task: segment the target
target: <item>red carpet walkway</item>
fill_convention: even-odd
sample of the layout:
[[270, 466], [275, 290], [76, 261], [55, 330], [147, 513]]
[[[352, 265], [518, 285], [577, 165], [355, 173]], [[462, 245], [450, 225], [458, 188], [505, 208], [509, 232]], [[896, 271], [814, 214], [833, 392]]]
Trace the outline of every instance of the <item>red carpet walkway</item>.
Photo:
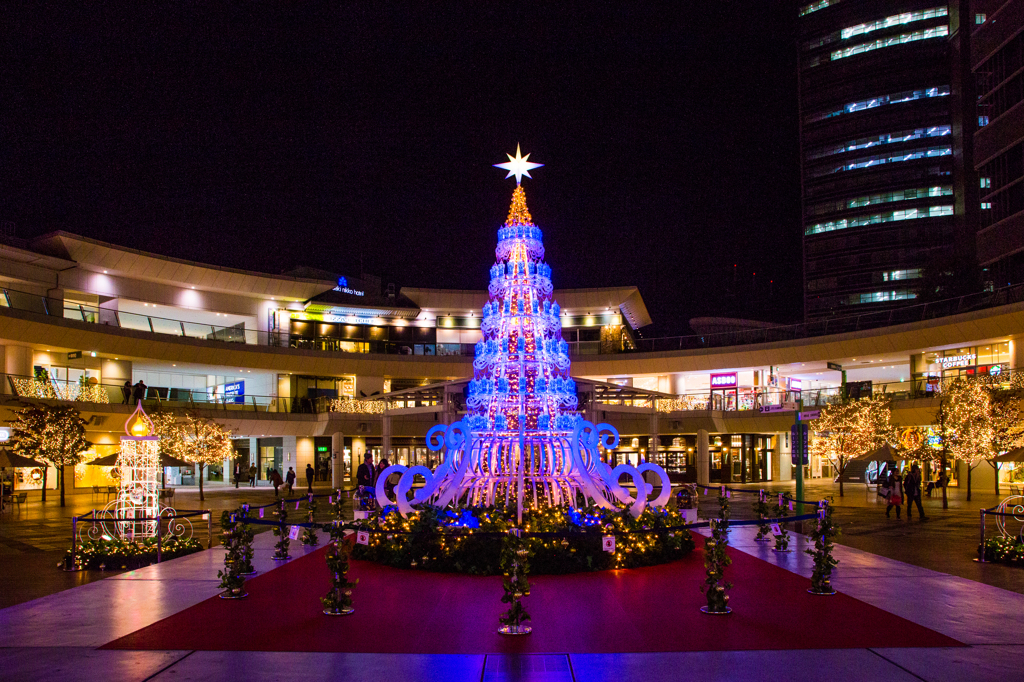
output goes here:
[[502, 589], [499, 578], [404, 571], [353, 560], [351, 577], [360, 579], [354, 593], [356, 613], [347, 617], [323, 616], [318, 599], [330, 586], [322, 549], [247, 582], [249, 597], [239, 602], [212, 598], [102, 647], [113, 649], [291, 651], [472, 654], [485, 653], [580, 653], [961, 646], [957, 641], [848, 596], [821, 597], [808, 594], [809, 580], [732, 549], [733, 563], [725, 574], [736, 586], [730, 593], [734, 612], [728, 616], [709, 616], [698, 611], [704, 602], [698, 587], [703, 577], [702, 537], [697, 536], [698, 551], [673, 564], [634, 570], [531, 578], [532, 594], [524, 602], [533, 619], [533, 635], [511, 639], [496, 634]]

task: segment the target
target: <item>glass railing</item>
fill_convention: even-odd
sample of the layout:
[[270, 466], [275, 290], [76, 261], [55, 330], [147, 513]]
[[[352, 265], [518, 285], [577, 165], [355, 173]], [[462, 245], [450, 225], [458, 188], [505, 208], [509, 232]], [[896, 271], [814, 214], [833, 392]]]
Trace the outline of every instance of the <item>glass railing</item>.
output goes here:
[[[847, 316], [826, 318], [797, 324], [711, 334], [636, 339], [636, 352], [660, 352], [699, 349], [779, 342], [866, 330], [930, 320], [972, 311], [1016, 303], [1024, 301], [1024, 283], [986, 292], [982, 292], [944, 300], [897, 307], [885, 310]], [[583, 350], [570, 343], [570, 354], [586, 354]]]
[[227, 411], [312, 414], [330, 411], [329, 403], [318, 399], [251, 395], [229, 396], [216, 396], [203, 389], [195, 389], [149, 386], [144, 389], [128, 388], [122, 384], [70, 381], [49, 378], [20, 376], [7, 374], [8, 383], [13, 393], [19, 397], [47, 399], [89, 403], [134, 405], [140, 399], [146, 409], [159, 408], [207, 409]]
[[[435, 343], [347, 339], [320, 337], [310, 338], [278, 331], [268, 332], [245, 328], [241, 325], [223, 326], [177, 320], [86, 305], [8, 289], [1, 289], [0, 306], [36, 314], [156, 334], [223, 342], [296, 348], [343, 354], [372, 354], [473, 357], [475, 344]], [[665, 352], [777, 342], [831, 335], [917, 322], [1024, 301], [1024, 283], [955, 298], [847, 316], [826, 318], [798, 324], [711, 334], [635, 339], [635, 348], [621, 352]], [[570, 356], [601, 354], [601, 343], [594, 341], [568, 343]]]

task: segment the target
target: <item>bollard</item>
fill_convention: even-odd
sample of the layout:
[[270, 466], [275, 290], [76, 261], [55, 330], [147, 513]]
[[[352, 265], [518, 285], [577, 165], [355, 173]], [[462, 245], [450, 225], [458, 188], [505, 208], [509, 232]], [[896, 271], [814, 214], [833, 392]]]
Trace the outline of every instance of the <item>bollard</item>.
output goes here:
[[981, 508], [980, 513], [980, 542], [978, 552], [978, 558], [974, 559], [975, 562], [982, 563], [987, 563], [985, 556], [985, 522], [986, 510]]
[[212, 526], [213, 528], [212, 519], [212, 512], [207, 511], [206, 516], [208, 524], [208, 549], [212, 549]]
[[162, 558], [162, 517], [158, 516], [156, 526], [157, 555], [156, 562], [161, 564]]

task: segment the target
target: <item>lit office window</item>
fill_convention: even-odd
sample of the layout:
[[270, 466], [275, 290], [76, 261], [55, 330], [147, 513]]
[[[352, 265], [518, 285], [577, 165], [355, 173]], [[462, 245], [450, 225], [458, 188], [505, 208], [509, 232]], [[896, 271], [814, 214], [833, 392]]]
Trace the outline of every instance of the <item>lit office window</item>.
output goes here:
[[954, 209], [952, 205], [935, 206], [891, 211], [824, 222], [808, 226], [805, 230], [805, 235], [813, 235], [855, 227], [868, 225], [953, 215]]
[[985, 115], [981, 115], [978, 119], [978, 123], [979, 127], [983, 127], [989, 124], [989, 116]]
[[922, 277], [922, 269], [918, 268], [913, 269], [895, 270], [882, 273], [883, 277], [883, 281], [893, 281], [913, 279]]
[[987, 15], [983, 13], [977, 13], [975, 16], [975, 21], [976, 25], [984, 24], [987, 19]]
[[883, 48], [906, 43], [948, 36], [948, 26], [944, 25], [918, 31], [891, 36], [873, 41], [856, 45], [842, 49], [833, 51], [830, 56], [832, 61], [849, 57]]
[[951, 87], [945, 85], [926, 89], [905, 91], [857, 101], [846, 104], [839, 108], [815, 113], [805, 118], [805, 123], [811, 123], [842, 115], [875, 108], [891, 104], [895, 104], [928, 98], [949, 96]]
[[929, 19], [947, 16], [948, 11], [945, 6], [931, 9], [902, 13], [890, 16], [880, 20], [860, 24], [846, 28], [841, 31], [841, 38], [844, 40], [883, 29]]
[[837, 4], [842, 0], [818, 0], [802, 7], [799, 14], [803, 16]]
[[980, 188], [991, 188], [991, 178], [985, 177], [980, 177]]
[[845, 171], [854, 170], [890, 163], [918, 160], [926, 158], [933, 158], [951, 155], [951, 147], [933, 147], [908, 150], [904, 152], [892, 154], [882, 154], [854, 159], [837, 166], [826, 166], [812, 170], [808, 177], [817, 177]]
[[848, 301], [851, 304], [857, 304], [872, 303], [901, 300], [913, 299], [917, 297], [917, 294], [908, 290], [895, 290], [891, 291], [882, 291], [850, 295]]
[[807, 215], [823, 215], [845, 210], [889, 203], [933, 197], [952, 196], [953, 191], [951, 186], [935, 186], [937, 187], [917, 188], [880, 193], [813, 205], [807, 208]]
[[808, 153], [808, 161], [823, 157], [882, 145], [906, 142], [925, 138], [942, 137], [950, 135], [952, 128], [948, 125], [920, 128], [853, 140], [842, 144], [818, 148]]
[[981, 205], [981, 209], [984, 210], [988, 210], [992, 209], [992, 203], [990, 202], [982, 202]]
[[804, 52], [815, 50], [826, 45], [866, 35], [876, 31], [900, 26], [920, 21], [944, 17], [948, 14], [946, 7], [940, 7], [926, 10], [907, 12], [891, 16], [878, 20], [844, 28], [818, 37], [804, 43], [801, 48]]

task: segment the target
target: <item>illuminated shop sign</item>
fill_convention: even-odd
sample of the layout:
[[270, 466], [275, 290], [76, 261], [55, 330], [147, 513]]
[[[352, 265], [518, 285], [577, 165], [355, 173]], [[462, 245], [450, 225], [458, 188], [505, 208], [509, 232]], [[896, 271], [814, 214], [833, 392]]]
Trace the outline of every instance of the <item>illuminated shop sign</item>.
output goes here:
[[788, 381], [789, 386], [789, 390], [798, 392], [802, 391], [802, 380], [797, 378], [789, 378]]
[[349, 287], [347, 278], [343, 276], [338, 278], [337, 286], [332, 290], [356, 296], [365, 296], [365, 291], [356, 290]]
[[730, 373], [711, 374], [710, 381], [711, 388], [732, 388], [738, 386], [738, 377], [737, 373], [734, 372]]
[[213, 402], [222, 402], [226, 404], [244, 404], [244, 381], [237, 381], [215, 386], [208, 389], [209, 397]]
[[293, 312], [290, 316], [292, 320], [301, 321], [311, 321], [318, 322], [363, 325], [380, 325], [385, 324], [385, 319], [378, 317], [367, 317], [355, 315], [342, 315], [327, 313], [297, 313]]
[[9, 428], [0, 428], [0, 442], [5, 442], [10, 441], [11, 433]]
[[938, 360], [944, 370], [961, 367], [966, 367], [972, 365], [976, 359], [976, 354], [972, 353], [955, 356], [950, 356], [938, 358]]

